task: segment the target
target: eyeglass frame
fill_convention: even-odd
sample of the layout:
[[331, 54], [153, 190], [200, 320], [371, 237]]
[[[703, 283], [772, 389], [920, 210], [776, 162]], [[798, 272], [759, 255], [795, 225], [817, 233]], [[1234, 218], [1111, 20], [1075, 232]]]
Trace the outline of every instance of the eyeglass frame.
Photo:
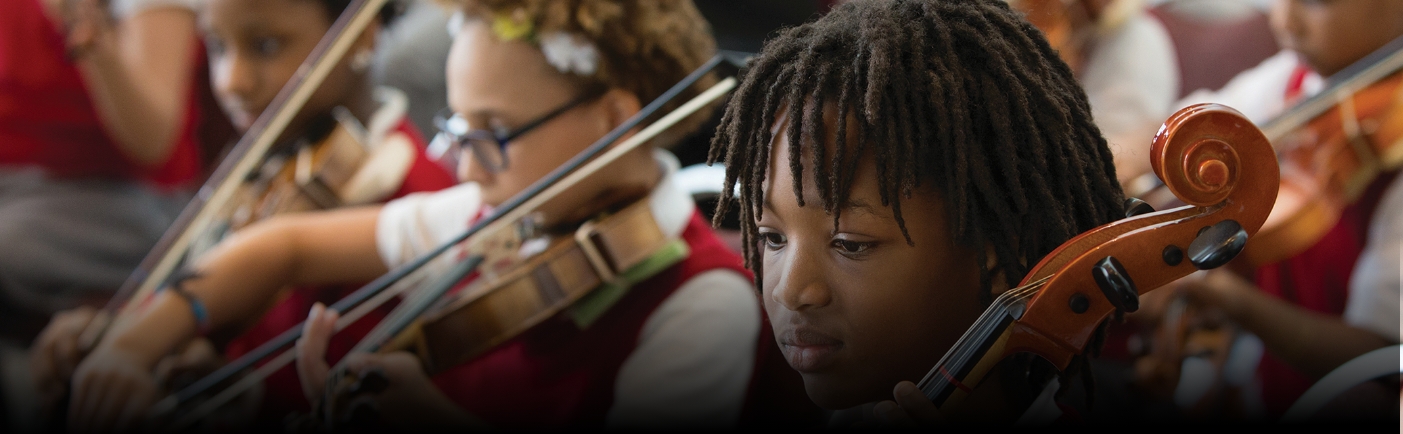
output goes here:
[[[460, 154], [465, 145], [471, 150], [484, 168], [492, 173], [498, 173], [508, 168], [509, 162], [505, 148], [511, 141], [537, 128], [555, 118], [579, 106], [584, 103], [602, 96], [605, 92], [601, 90], [587, 92], [559, 107], [526, 123], [512, 131], [501, 133], [479, 128], [469, 129], [460, 135], [448, 129], [448, 120], [458, 116], [450, 107], [446, 107], [435, 114], [433, 121], [439, 131], [438, 135], [443, 136], [457, 147], [450, 151], [444, 151], [442, 155]], [[483, 146], [489, 146], [489, 140], [496, 143], [495, 150], [500, 157], [500, 165], [492, 164]], [[461, 158], [456, 155], [452, 158]]]

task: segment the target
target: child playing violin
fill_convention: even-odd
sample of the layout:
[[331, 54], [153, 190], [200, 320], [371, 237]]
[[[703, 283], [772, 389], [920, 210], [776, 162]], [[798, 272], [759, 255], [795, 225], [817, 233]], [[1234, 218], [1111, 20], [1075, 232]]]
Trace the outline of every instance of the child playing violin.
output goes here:
[[[1015, 285], [1039, 259], [1073, 236], [1122, 216], [1122, 196], [1110, 151], [1092, 120], [1086, 98], [1069, 69], [1036, 30], [1001, 0], [955, 2], [871, 1], [845, 3], [817, 21], [781, 32], [758, 55], [729, 105], [712, 148], [713, 158], [723, 157], [728, 170], [726, 192], [737, 186], [746, 258], [762, 286], [761, 296], [778, 342], [790, 365], [801, 373], [810, 399], [827, 410], [861, 409], [862, 416], [889, 423], [933, 423], [941, 419], [930, 400], [914, 387], [985, 309], [993, 296]], [[991, 388], [986, 410], [1017, 418], [1026, 391], [1036, 395], [1051, 378], [1040, 374], [1029, 377], [1001, 376], [1010, 393]]]
[[[189, 298], [163, 292], [130, 326], [106, 339], [75, 375], [74, 420], [92, 420], [91, 426], [110, 426], [147, 409], [153, 392], [149, 371], [155, 360], [206, 328], [219, 330], [259, 316], [282, 285], [366, 281], [410, 261], [452, 238], [617, 126], [713, 55], [714, 43], [706, 25], [690, 2], [541, 1], [463, 1], [456, 2], [455, 41], [447, 66], [450, 109], [443, 114], [444, 135], [461, 148], [460, 185], [441, 192], [411, 195], [386, 205], [280, 217], [257, 224], [223, 243], [194, 268], [200, 276], [183, 284]], [[748, 398], [771, 342], [746, 272], [698, 216], [690, 198], [671, 178], [678, 165], [670, 153], [644, 146], [604, 169], [609, 176], [593, 177], [572, 187], [572, 195], [547, 205], [556, 211], [587, 208], [642, 194], [660, 230], [686, 243], [691, 255], [636, 284], [586, 328], [567, 318], [552, 318], [474, 359], [431, 378], [405, 352], [359, 358], [357, 367], [381, 367], [390, 386], [376, 397], [385, 424], [441, 428], [480, 422], [508, 428], [557, 427], [730, 427], [751, 416]], [[325, 359], [333, 313], [313, 307], [306, 335], [299, 343], [299, 371], [309, 395], [319, 395], [327, 379]], [[705, 115], [690, 118], [653, 142], [665, 146], [695, 129]], [[664, 109], [671, 110], [701, 91], [694, 86]], [[208, 309], [206, 320], [191, 313], [195, 300]]]
[[[1397, 130], [1403, 123], [1403, 106], [1396, 97], [1382, 113], [1358, 114], [1372, 118], [1358, 123], [1372, 124], [1355, 137], [1357, 149], [1386, 150], [1362, 159], [1376, 162], [1378, 171], [1356, 180], [1362, 188], [1343, 202], [1347, 204], [1336, 221], [1324, 223], [1329, 229], [1308, 247], [1279, 262], [1260, 265], [1245, 278], [1224, 269], [1187, 279], [1182, 286], [1193, 301], [1219, 308], [1229, 319], [1260, 338], [1267, 352], [1257, 371], [1261, 384], [1261, 398], [1270, 416], [1279, 416], [1315, 381], [1343, 363], [1371, 350], [1399, 342], [1400, 255], [1403, 251], [1403, 179], [1397, 175], [1401, 165]], [[1237, 108], [1260, 125], [1322, 90], [1324, 82], [1403, 35], [1403, 2], [1384, 0], [1277, 0], [1272, 5], [1271, 24], [1284, 51], [1236, 77], [1223, 90], [1191, 94], [1183, 103], [1220, 102]], [[1329, 136], [1329, 131], [1313, 131], [1317, 138], [1291, 146], [1324, 147], [1311, 141]], [[1391, 393], [1379, 393], [1385, 412], [1391, 407]], [[1283, 169], [1283, 183], [1294, 173]]]
[[[416, 192], [437, 190], [454, 185], [452, 174], [425, 156], [426, 141], [406, 116], [406, 99], [398, 90], [373, 86], [368, 75], [377, 26], [371, 26], [296, 115], [281, 135], [271, 154], [283, 156], [293, 155], [300, 146], [314, 146], [324, 138], [335, 107], [345, 108], [364, 129], [368, 156], [353, 172], [353, 186], [341, 192], [349, 203], [379, 202]], [[206, 3], [200, 18], [209, 58], [211, 84], [218, 102], [240, 132], [247, 132], [301, 65], [347, 3], [343, 1], [269, 0], [217, 0]], [[94, 315], [92, 308], [61, 313], [37, 340], [33, 350], [31, 364], [36, 381], [47, 400], [55, 399], [66, 386], [79, 357], [77, 339]], [[306, 288], [291, 292], [286, 300], [274, 307], [261, 323], [245, 322], [235, 329], [249, 332], [231, 340], [232, 332], [220, 341], [228, 344], [225, 355], [236, 356], [298, 321], [315, 300], [336, 298], [337, 288]], [[294, 373], [289, 369], [284, 380], [291, 380]]]

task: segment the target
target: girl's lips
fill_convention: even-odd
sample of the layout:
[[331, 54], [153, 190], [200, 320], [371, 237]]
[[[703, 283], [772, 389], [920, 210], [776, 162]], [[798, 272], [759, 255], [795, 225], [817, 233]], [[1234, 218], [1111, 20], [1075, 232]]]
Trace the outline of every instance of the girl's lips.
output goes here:
[[785, 330], [778, 339], [782, 350], [792, 368], [800, 372], [809, 373], [820, 371], [834, 364], [837, 359], [837, 352], [843, 348], [843, 342], [835, 338], [810, 329]]

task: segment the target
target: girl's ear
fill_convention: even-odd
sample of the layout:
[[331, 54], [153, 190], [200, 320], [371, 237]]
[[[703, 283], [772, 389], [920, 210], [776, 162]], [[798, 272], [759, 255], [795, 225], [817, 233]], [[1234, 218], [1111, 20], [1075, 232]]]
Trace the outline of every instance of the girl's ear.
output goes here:
[[641, 110], [641, 103], [639, 99], [634, 93], [618, 88], [612, 88], [599, 98], [599, 106], [604, 112], [603, 118], [608, 124], [604, 131], [611, 130], [625, 121]]

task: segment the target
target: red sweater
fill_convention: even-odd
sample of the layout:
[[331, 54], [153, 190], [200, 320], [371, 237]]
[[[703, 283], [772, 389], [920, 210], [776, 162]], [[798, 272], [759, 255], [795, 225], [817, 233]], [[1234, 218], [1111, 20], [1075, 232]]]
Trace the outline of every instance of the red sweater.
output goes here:
[[194, 73], [188, 94], [187, 110], [172, 153], [167, 160], [154, 166], [140, 165], [127, 156], [104, 130], [84, 82], [77, 67], [66, 59], [64, 37], [45, 15], [39, 0], [13, 0], [7, 2], [0, 16], [0, 166], [41, 167], [52, 176], [63, 178], [112, 178], [142, 180], [162, 187], [172, 187], [190, 183], [200, 175], [200, 161], [196, 127], [200, 118], [197, 87]]

